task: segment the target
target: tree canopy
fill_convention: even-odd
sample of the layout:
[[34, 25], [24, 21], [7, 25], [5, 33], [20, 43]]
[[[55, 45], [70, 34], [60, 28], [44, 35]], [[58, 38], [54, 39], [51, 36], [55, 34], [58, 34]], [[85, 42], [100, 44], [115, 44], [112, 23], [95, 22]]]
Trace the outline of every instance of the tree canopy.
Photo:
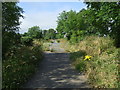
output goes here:
[[23, 19], [23, 17], [22, 13], [24, 12], [22, 8], [20, 8], [17, 4], [17, 2], [2, 2], [2, 30], [5, 31], [10, 31], [8, 32], [13, 31], [17, 31], [19, 28], [20, 23], [19, 20], [22, 16]]
[[34, 26], [28, 29], [28, 34], [27, 32], [28, 36], [29, 36], [33, 38], [39, 39], [37, 38], [42, 38], [42, 31], [39, 26]]
[[67, 37], [67, 39], [73, 42], [76, 42], [81, 40], [87, 35], [92, 35], [105, 36], [109, 36], [114, 39], [115, 39], [115, 43], [116, 47], [120, 47], [120, 37], [119, 39], [120, 31], [119, 27], [120, 25], [120, 3], [118, 2], [85, 2], [87, 5], [87, 9], [83, 9], [78, 12], [76, 12], [72, 10], [68, 11], [69, 12], [63, 11], [63, 12], [59, 14], [57, 22], [58, 24], [56, 29], [58, 33], [57, 32], [57, 37], [62, 38], [65, 36]]
[[16, 45], [20, 42], [20, 34], [16, 33], [16, 31], [17, 33], [20, 27], [19, 26], [20, 24], [19, 19], [22, 17], [23, 18], [22, 12], [23, 14], [23, 9], [18, 6], [17, 3], [18, 2], [2, 2], [2, 37], [3, 35], [2, 40], [2, 48], [3, 52], [2, 50], [3, 57], [4, 59], [4, 55], [8, 50], [11, 46]]
[[120, 47], [120, 37], [119, 39], [120, 31], [119, 27], [120, 25], [120, 6], [119, 2], [95, 2], [97, 3], [93, 2], [86, 2], [88, 8], [92, 11], [93, 11], [94, 15], [93, 19], [92, 17], [92, 22], [91, 22], [93, 26], [96, 26], [94, 27], [99, 28], [99, 32], [102, 34], [106, 35], [110, 35], [111, 37], [115, 39], [115, 43], [117, 47]]

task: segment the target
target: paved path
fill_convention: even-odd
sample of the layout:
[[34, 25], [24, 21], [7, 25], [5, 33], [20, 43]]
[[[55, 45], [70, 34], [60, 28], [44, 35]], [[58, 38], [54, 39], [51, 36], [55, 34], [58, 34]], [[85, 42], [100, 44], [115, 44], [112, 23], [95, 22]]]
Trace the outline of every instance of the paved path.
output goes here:
[[55, 46], [57, 46], [56, 51], [58, 51], [57, 48], [59, 48], [59, 53], [45, 53], [45, 57], [43, 61], [39, 65], [38, 71], [36, 73], [25, 85], [24, 87], [27, 88], [89, 88], [89, 85], [85, 82], [87, 81], [85, 77], [74, 69], [71, 65], [71, 64], [69, 60], [69, 53], [64, 53], [64, 50], [62, 49], [60, 49], [59, 44], [53, 44], [52, 47]]

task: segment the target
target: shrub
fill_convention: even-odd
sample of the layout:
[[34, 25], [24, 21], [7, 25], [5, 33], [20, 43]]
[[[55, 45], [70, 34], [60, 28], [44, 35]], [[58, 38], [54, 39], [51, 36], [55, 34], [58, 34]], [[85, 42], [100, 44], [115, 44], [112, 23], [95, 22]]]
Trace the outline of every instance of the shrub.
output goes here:
[[27, 46], [32, 46], [33, 45], [32, 41], [33, 43], [33, 39], [31, 37], [27, 36], [23, 37], [21, 39], [22, 44], [23, 44]]
[[14, 32], [10, 32], [4, 31], [2, 35], [3, 35], [2, 40], [2, 58], [5, 59], [5, 55], [7, 51], [8, 52], [10, 48], [14, 45], [18, 46], [16, 45], [20, 44], [20, 38], [21, 38], [20, 34], [18, 34]]
[[70, 43], [74, 44], [77, 43], [77, 37], [71, 37], [70, 42]]
[[3, 77], [2, 86], [4, 88], [10, 89], [11, 88], [18, 88], [22, 87], [22, 86], [31, 76], [35, 71], [39, 61], [41, 61], [43, 56], [41, 46], [37, 46], [29, 47], [22, 46], [18, 47], [14, 47], [14, 49], [12, 48], [10, 53], [7, 55], [10, 57], [7, 57], [7, 60], [3, 60], [3, 68], [2, 66], [3, 71], [2, 74], [3, 72], [2, 77]]

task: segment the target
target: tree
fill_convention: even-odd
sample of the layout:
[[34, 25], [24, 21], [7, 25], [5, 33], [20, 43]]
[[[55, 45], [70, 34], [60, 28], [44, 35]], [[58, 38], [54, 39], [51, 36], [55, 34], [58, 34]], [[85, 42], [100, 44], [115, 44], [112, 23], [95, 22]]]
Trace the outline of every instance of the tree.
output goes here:
[[9, 49], [9, 48], [13, 46], [14, 45], [18, 44], [20, 40], [20, 34], [16, 33], [17, 31], [18, 33], [20, 23], [19, 20], [20, 16], [21, 17], [23, 18], [22, 13], [23, 13], [23, 9], [18, 6], [17, 7], [17, 2], [3, 2], [2, 5], [2, 37], [3, 35], [2, 40], [2, 49], [3, 59], [5, 54]]
[[57, 37], [62, 38], [64, 37], [65, 25], [67, 18], [68, 18], [67, 13], [66, 11], [62, 11], [64, 12], [60, 13], [57, 21], [58, 24], [56, 29], [57, 31]]
[[55, 30], [51, 28], [51, 29], [48, 30], [50, 39], [55, 39], [56, 37], [56, 31]]
[[72, 10], [71, 10], [68, 12], [64, 11], [59, 15], [57, 23], [58, 23], [56, 30], [57, 30], [58, 36], [59, 34], [61, 38], [63, 38], [65, 34], [67, 37], [71, 37], [68, 35], [71, 35], [72, 31], [72, 30], [76, 30], [76, 12]]
[[119, 27], [120, 25], [120, 4], [117, 2], [84, 2], [86, 3], [88, 8], [94, 12], [94, 18], [91, 18], [94, 20], [91, 22], [95, 24], [91, 24], [94, 26], [98, 28], [99, 28], [99, 30], [100, 34], [107, 35], [108, 35], [115, 39], [115, 41], [116, 47], [120, 47], [120, 37], [119, 39], [120, 31]]
[[43, 33], [44, 39], [48, 40], [49, 39], [56, 39], [56, 31], [55, 30], [51, 28], [52, 29], [47, 30], [43, 30]]
[[23, 9], [18, 6], [17, 7], [17, 2], [2, 2], [2, 29], [3, 33], [5, 31], [11, 32], [9, 31], [15, 31], [15, 33], [18, 29], [19, 31], [19, 24], [20, 26], [19, 18], [22, 17], [23, 19], [22, 12], [23, 14]]
[[[82, 40], [85, 35], [85, 31], [87, 35], [89, 32], [87, 30], [90, 26], [88, 22], [87, 23], [87, 19], [88, 15], [87, 16], [88, 10], [83, 9], [77, 13], [75, 11], [71, 10], [67, 12], [65, 11], [62, 12], [58, 18], [58, 19], [57, 23], [58, 21], [57, 29], [56, 29], [58, 33], [57, 32], [57, 37], [63, 38], [64, 36], [64, 34], [67, 38], [68, 41], [69, 39], [72, 43], [72, 41], [74, 42], [78, 42], [76, 41]], [[81, 32], [83, 33], [78, 33]], [[78, 37], [80, 38], [77, 38]]]
[[29, 27], [27, 35], [31, 37], [31, 38], [35, 38], [38, 39], [42, 38], [42, 31], [39, 26], [34, 26], [30, 28]]

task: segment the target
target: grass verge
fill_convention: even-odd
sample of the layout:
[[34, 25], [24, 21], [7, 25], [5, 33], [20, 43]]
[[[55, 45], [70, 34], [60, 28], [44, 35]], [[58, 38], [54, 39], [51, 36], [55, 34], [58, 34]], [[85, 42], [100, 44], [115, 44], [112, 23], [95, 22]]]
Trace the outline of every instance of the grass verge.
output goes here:
[[[85, 72], [86, 77], [87, 77], [89, 82], [91, 85], [92, 86], [96, 88], [118, 88], [120, 86], [119, 79], [120, 72], [118, 72], [120, 67], [119, 63], [120, 57], [120, 48], [115, 48], [113, 44], [114, 40], [113, 40], [108, 37], [88, 36], [90, 37], [87, 37], [82, 41], [81, 42], [74, 45], [72, 45], [68, 42], [66, 40], [62, 40], [62, 41], [64, 44], [64, 46], [63, 46], [67, 51], [71, 52], [70, 57], [73, 62], [73, 64], [77, 70], [82, 71], [80, 72]], [[92, 57], [89, 59], [85, 59], [87, 55]]]

